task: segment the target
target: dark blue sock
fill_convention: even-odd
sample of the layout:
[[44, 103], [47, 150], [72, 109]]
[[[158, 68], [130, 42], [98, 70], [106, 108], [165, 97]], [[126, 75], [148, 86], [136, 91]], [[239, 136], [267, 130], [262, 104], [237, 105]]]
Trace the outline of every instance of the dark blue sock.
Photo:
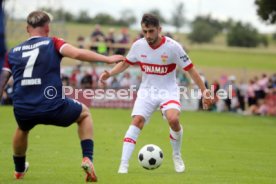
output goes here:
[[89, 139], [85, 139], [87, 140], [82, 140], [81, 143], [81, 145], [83, 157], [88, 157], [93, 163], [93, 154], [94, 144], [93, 140]]
[[26, 156], [21, 157], [15, 156], [13, 156], [13, 158], [15, 166], [15, 171], [18, 172], [24, 172], [25, 170], [25, 164]]

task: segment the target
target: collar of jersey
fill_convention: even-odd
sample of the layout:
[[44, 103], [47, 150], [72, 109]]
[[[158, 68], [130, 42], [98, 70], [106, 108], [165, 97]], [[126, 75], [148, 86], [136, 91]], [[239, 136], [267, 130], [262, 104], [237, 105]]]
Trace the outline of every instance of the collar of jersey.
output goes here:
[[29, 38], [26, 40], [30, 40], [34, 38], [39, 38], [43, 36], [33, 36]]
[[150, 46], [152, 49], [157, 49], [158, 48], [165, 43], [166, 39], [166, 37], [164, 36], [162, 36], [162, 40], [161, 40], [160, 44], [154, 47]]

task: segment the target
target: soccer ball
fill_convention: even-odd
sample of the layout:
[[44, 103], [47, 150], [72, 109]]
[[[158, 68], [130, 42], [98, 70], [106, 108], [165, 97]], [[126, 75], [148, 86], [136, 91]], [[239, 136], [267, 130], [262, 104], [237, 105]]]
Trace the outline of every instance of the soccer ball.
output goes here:
[[152, 144], [148, 144], [148, 145], [143, 146], [140, 150], [138, 154], [138, 160], [141, 166], [146, 169], [150, 170], [158, 168], [162, 163], [163, 159], [163, 153], [161, 149], [156, 145]]

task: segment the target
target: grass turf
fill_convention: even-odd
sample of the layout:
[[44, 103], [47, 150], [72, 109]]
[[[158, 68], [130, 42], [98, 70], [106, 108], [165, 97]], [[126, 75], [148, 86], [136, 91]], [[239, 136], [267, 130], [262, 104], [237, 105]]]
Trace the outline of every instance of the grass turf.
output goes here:
[[[245, 117], [234, 114], [220, 113], [222, 114], [203, 112], [182, 112], [181, 121], [184, 126], [183, 155], [186, 165], [186, 172], [182, 174], [174, 173], [171, 155], [171, 148], [168, 136], [168, 124], [163, 121], [159, 112], [154, 113], [149, 124], [145, 126], [137, 142], [136, 148], [130, 162], [129, 175], [118, 175], [117, 171], [120, 159], [123, 137], [129, 125], [130, 119], [130, 110], [112, 109], [91, 109], [95, 130], [95, 165], [100, 184], [129, 184], [172, 183], [177, 184], [220, 183], [248, 183], [252, 184], [267, 183], [276, 183], [276, 149], [275, 145], [276, 135], [276, 123], [275, 118], [263, 117]], [[81, 156], [80, 145], [76, 131], [76, 124], [66, 129], [56, 127], [39, 125], [32, 130], [29, 136], [29, 145], [27, 159], [30, 163], [30, 169], [24, 179], [19, 183], [35, 184], [39, 183], [52, 184], [84, 183], [84, 173], [80, 170]], [[13, 179], [12, 142], [12, 136], [16, 125], [11, 107], [0, 107], [0, 184], [18, 183]], [[160, 168], [150, 171], [141, 168], [137, 160], [137, 153], [142, 146], [149, 143], [154, 143], [161, 147], [164, 153], [164, 161]]]

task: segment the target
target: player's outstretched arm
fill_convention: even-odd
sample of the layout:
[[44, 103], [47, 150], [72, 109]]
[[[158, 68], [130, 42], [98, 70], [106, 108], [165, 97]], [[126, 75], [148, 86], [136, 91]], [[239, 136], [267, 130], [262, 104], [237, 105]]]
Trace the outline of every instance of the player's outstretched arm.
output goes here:
[[11, 75], [12, 74], [8, 71], [3, 70], [0, 75], [1, 76], [0, 79], [0, 100], [2, 97], [2, 95], [5, 87]]
[[69, 44], [67, 44], [61, 49], [61, 53], [63, 56], [82, 61], [95, 62], [95, 61], [100, 62], [102, 62], [110, 64], [119, 62], [124, 60], [125, 58], [124, 56], [120, 55], [105, 56], [89, 50], [83, 49], [78, 48], [73, 46]]
[[99, 81], [99, 85], [103, 87], [104, 85], [105, 87], [105, 81], [111, 76], [116, 75], [126, 70], [126, 69], [131, 65], [124, 61], [122, 62], [121, 62], [116, 65], [109, 71], [104, 71], [100, 76]]
[[203, 109], [209, 109], [212, 104], [214, 103], [214, 99], [211, 97], [211, 93], [210, 90], [209, 90], [205, 87], [204, 83], [201, 78], [196, 69], [194, 67], [192, 68], [188, 71], [188, 72], [191, 77], [196, 84], [197, 84], [201, 91], [203, 95], [202, 101], [203, 107]]

